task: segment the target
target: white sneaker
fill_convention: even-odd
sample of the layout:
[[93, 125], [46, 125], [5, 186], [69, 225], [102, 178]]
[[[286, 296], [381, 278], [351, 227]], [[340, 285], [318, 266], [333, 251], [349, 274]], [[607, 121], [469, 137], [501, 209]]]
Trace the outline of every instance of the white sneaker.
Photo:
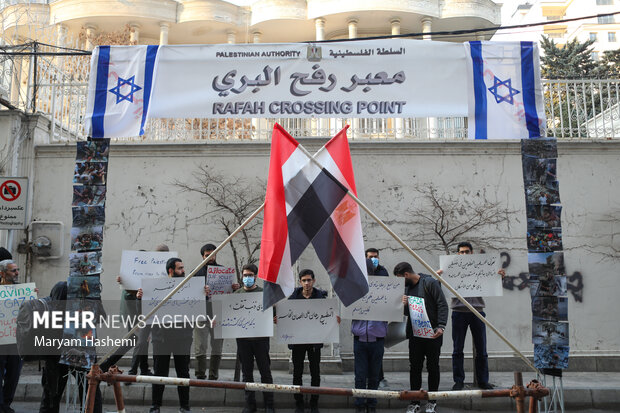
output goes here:
[[407, 409], [406, 413], [420, 413], [421, 410], [420, 405], [416, 404], [409, 404], [407, 408]]
[[436, 403], [434, 402], [428, 402], [426, 405], [426, 413], [436, 413], [435, 407], [436, 409]]

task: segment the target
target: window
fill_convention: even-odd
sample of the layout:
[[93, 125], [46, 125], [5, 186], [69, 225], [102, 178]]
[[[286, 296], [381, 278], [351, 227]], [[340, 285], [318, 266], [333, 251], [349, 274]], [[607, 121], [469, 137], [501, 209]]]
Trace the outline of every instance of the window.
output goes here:
[[611, 42], [616, 42], [616, 32], [608, 32], [608, 41]]
[[589, 35], [589, 39], [592, 41], [597, 41], [597, 33], [593, 32], [590, 32]]
[[614, 22], [614, 17], [613, 15], [610, 15], [606, 16], [599, 16], [598, 19], [598, 24], [613, 24]]
[[613, 5], [613, 0], [596, 0], [596, 5]]
[[592, 60], [596, 62], [597, 61], [599, 61], [599, 53], [597, 52], [592, 52], [590, 56]]

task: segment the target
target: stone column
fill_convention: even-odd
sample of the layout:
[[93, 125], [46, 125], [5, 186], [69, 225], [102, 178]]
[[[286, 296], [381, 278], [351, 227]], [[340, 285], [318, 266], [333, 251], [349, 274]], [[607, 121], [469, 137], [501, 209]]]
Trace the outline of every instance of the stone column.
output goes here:
[[[402, 139], [404, 136], [404, 120], [401, 116], [397, 118], [394, 118], [394, 137], [397, 139]], [[391, 27], [391, 35], [401, 35], [401, 23], [400, 19], [396, 18], [390, 21]]]
[[96, 33], [97, 28], [95, 25], [87, 23], [84, 27], [85, 27], [86, 31], [86, 36], [85, 49], [87, 50], [91, 50], [94, 48], [94, 44], [93, 44], [91, 39], [95, 36], [95, 31]]
[[[427, 135], [431, 140], [438, 137], [437, 129], [438, 123], [437, 117], [428, 117], [427, 120]], [[422, 25], [422, 32], [425, 33], [423, 36], [423, 40], [431, 41], [432, 39], [430, 34], [426, 34], [432, 32], [432, 17], [426, 17], [421, 19]]]
[[315, 18], [315, 31], [316, 35], [315, 40], [320, 41], [325, 40], [325, 19], [321, 18], [317, 18], [316, 20]]
[[129, 26], [131, 30], [130, 35], [130, 40], [131, 44], [139, 44], [139, 38], [140, 30], [141, 26], [139, 24], [135, 23], [130, 23]]
[[169, 32], [170, 24], [166, 22], [161, 22], [160, 24], [160, 28], [159, 45], [165, 45], [169, 44], [169, 39], [168, 41], [169, 36]]
[[60, 46], [67, 46], [67, 40], [68, 28], [67, 26], [63, 24], [59, 24], [57, 27], [57, 45]]

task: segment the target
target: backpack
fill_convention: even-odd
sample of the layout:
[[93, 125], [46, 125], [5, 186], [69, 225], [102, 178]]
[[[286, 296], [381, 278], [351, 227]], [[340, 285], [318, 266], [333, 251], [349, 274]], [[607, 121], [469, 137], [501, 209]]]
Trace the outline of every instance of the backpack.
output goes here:
[[50, 349], [35, 345], [37, 336], [46, 338], [59, 338], [62, 334], [62, 328], [59, 335], [57, 330], [38, 327], [35, 331], [33, 327], [34, 315], [35, 312], [45, 312], [50, 311], [49, 296], [41, 299], [35, 299], [26, 301], [20, 306], [17, 317], [16, 337], [18, 353], [25, 361], [38, 360], [43, 359], [45, 355], [49, 354]]

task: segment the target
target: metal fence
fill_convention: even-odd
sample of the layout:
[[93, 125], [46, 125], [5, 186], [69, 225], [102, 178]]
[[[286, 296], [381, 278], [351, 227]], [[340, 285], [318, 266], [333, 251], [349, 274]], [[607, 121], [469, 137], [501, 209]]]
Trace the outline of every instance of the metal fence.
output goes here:
[[[467, 119], [463, 117], [448, 118], [320, 119], [297, 118], [289, 119], [151, 119], [147, 124], [144, 136], [121, 139], [127, 141], [269, 140], [274, 122], [278, 122], [296, 136], [332, 136], [346, 124], [351, 126], [349, 136], [353, 139], [460, 140], [467, 139]], [[83, 139], [85, 135], [83, 123], [86, 105], [89, 58], [85, 56], [39, 57], [35, 59], [31, 56], [0, 55], [0, 97], [17, 107], [29, 112], [38, 111], [51, 121], [49, 143]], [[544, 105], [547, 118], [547, 136], [562, 139], [620, 139], [620, 79], [595, 80], [585, 79], [580, 80], [543, 80]], [[54, 50], [40, 45], [38, 50]], [[48, 37], [52, 40], [55, 34], [51, 31]], [[72, 43], [73, 48], [79, 46], [78, 41]]]

